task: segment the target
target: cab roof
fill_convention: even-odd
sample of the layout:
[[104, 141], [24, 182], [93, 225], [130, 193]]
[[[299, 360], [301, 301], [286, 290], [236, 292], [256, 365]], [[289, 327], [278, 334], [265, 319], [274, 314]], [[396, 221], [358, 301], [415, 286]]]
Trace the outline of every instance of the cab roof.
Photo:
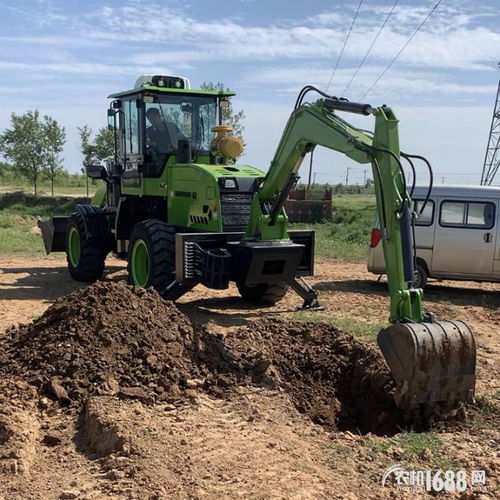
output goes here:
[[150, 92], [181, 95], [191, 95], [229, 97], [236, 95], [234, 91], [226, 90], [221, 91], [215, 90], [211, 90], [181, 89], [165, 87], [159, 87], [150, 85], [146, 85], [141, 87], [108, 95], [108, 98], [118, 98], [139, 93]]

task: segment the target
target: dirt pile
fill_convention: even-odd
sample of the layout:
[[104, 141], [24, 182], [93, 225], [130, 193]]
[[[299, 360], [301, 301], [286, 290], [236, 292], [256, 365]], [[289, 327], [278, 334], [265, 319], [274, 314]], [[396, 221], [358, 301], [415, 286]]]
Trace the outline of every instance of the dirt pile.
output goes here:
[[226, 342], [233, 352], [239, 352], [242, 361], [260, 356], [260, 365], [266, 367], [265, 376], [271, 378], [287, 391], [298, 409], [307, 414], [316, 423], [337, 429], [384, 434], [395, 433], [402, 420], [402, 415], [396, 407], [392, 398], [394, 384], [389, 371], [381, 355], [369, 346], [338, 330], [335, 326], [321, 323], [294, 322], [273, 319], [257, 321], [250, 327], [241, 329], [226, 338]]
[[217, 396], [232, 394], [240, 385], [253, 384], [268, 387], [281, 387], [288, 393], [297, 408], [308, 415], [316, 423], [337, 429], [390, 434], [401, 418], [392, 400], [392, 379], [380, 355], [369, 347], [331, 325], [277, 320], [260, 320], [227, 336], [210, 334], [206, 329], [193, 326], [188, 318], [171, 303], [163, 301], [155, 291], [133, 288], [122, 283], [100, 282], [57, 300], [41, 317], [29, 324], [9, 331], [0, 343], [0, 375], [34, 387], [63, 403], [82, 402], [94, 394], [135, 398], [145, 403], [176, 400], [195, 390], [203, 390]]
[[147, 400], [154, 400], [168, 395], [175, 396], [188, 380], [200, 375], [198, 368], [191, 363], [190, 351], [193, 346], [193, 328], [190, 322], [173, 304], [163, 301], [155, 291], [133, 288], [122, 283], [100, 282], [89, 287], [72, 293], [58, 300], [39, 318], [28, 325], [9, 330], [1, 341], [0, 366], [5, 376], [24, 379], [44, 392], [54, 395], [62, 402], [81, 401], [91, 394], [117, 394]]

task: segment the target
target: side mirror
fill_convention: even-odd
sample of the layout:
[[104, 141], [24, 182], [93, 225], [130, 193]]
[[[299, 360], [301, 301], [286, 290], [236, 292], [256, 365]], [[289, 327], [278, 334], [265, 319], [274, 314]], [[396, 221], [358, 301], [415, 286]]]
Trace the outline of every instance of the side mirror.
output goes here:
[[107, 172], [104, 166], [95, 164], [91, 164], [85, 166], [86, 173], [88, 177], [95, 179], [101, 179], [106, 180], [108, 176]]
[[118, 112], [117, 110], [109, 108], [107, 111], [107, 115], [108, 129], [111, 130], [115, 130], [116, 128], [116, 115]]

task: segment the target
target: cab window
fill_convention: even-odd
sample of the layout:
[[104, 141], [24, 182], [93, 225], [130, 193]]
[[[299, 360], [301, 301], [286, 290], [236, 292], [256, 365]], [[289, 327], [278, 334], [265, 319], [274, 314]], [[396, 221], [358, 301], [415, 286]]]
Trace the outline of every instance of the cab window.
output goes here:
[[127, 154], [139, 154], [139, 137], [138, 132], [139, 128], [138, 119], [138, 109], [136, 104], [136, 100], [130, 100], [125, 102], [124, 100], [123, 113], [124, 153]]

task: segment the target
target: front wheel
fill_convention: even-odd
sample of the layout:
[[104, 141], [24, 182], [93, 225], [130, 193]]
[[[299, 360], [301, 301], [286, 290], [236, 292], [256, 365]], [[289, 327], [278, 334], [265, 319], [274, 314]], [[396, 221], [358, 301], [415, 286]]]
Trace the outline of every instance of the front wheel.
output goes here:
[[240, 283], [237, 283], [238, 290], [242, 298], [250, 303], [271, 306], [283, 299], [288, 289], [288, 285], [286, 283], [266, 284], [249, 285]]
[[99, 239], [95, 237], [87, 238], [82, 214], [78, 212], [73, 214], [70, 218], [67, 229], [66, 236], [66, 252], [68, 267], [71, 276], [74, 280], [89, 283], [96, 281], [101, 277], [103, 272], [106, 256], [108, 252], [108, 246], [107, 241], [103, 238]]
[[166, 299], [175, 300], [184, 294], [190, 288], [175, 284], [175, 229], [161, 220], [151, 219], [137, 223], [133, 229], [129, 244], [127, 269], [130, 283], [136, 286], [146, 288], [152, 286]]

